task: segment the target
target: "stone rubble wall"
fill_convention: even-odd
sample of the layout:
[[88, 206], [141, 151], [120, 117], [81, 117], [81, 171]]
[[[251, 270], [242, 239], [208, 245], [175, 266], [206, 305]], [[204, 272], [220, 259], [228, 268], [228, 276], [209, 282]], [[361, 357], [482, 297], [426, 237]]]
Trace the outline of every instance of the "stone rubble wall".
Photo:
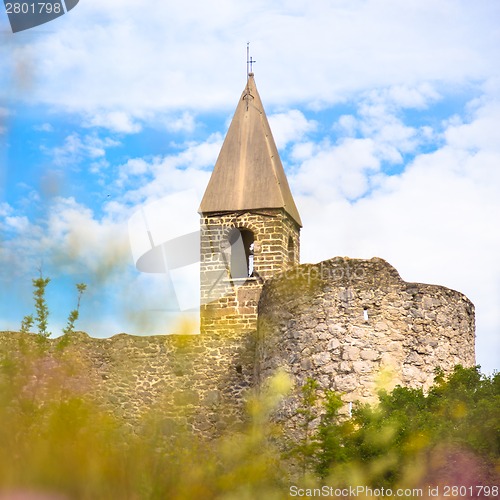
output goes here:
[[[337, 258], [315, 265], [302, 265], [286, 271], [264, 284], [259, 304], [258, 333], [251, 329], [215, 329], [199, 335], [163, 335], [142, 337], [123, 334], [104, 339], [93, 338], [77, 331], [63, 349], [58, 338], [41, 342], [36, 335], [0, 331], [0, 365], [6, 368], [31, 363], [25, 385], [40, 397], [51, 384], [61, 391], [74, 391], [91, 397], [105, 409], [121, 417], [135, 426], [152, 414], [160, 418], [162, 427], [168, 432], [179, 424], [206, 436], [215, 436], [224, 429], [236, 426], [245, 420], [245, 402], [248, 392], [264, 383], [279, 368], [286, 370], [295, 381], [296, 391], [281, 405], [280, 415], [288, 421], [292, 429], [297, 427], [298, 392], [308, 377], [316, 379], [322, 387], [340, 392], [345, 402], [373, 401], [378, 387], [390, 388], [397, 384], [426, 388], [432, 383], [435, 367], [441, 367], [446, 373], [459, 363], [465, 366], [474, 366], [474, 307], [464, 295], [443, 287], [403, 282], [395, 269], [381, 259], [359, 260]], [[0, 379], [12, 376], [13, 370], [0, 370]]]
[[[49, 339], [41, 344], [37, 335], [14, 332], [0, 332], [0, 364], [6, 361], [7, 367], [22, 361], [24, 367], [28, 359], [30, 366], [24, 384], [36, 386], [36, 395], [44, 394], [43, 388], [51, 387], [58, 393], [65, 385], [73, 393], [80, 394], [93, 400], [105, 410], [123, 419], [133, 427], [139, 425], [143, 419], [155, 416], [166, 431], [176, 428], [186, 428], [204, 436], [215, 436], [224, 429], [236, 426], [243, 420], [246, 392], [253, 383], [254, 337], [217, 337], [213, 335], [163, 335], [143, 337], [121, 334], [105, 339], [93, 338], [82, 332], [76, 332], [64, 349], [59, 347], [60, 338]], [[0, 370], [0, 378], [5, 375]]]
[[467, 367], [475, 365], [475, 339], [474, 306], [463, 294], [444, 287], [403, 281], [395, 269], [382, 259], [361, 260], [338, 257], [315, 265], [302, 265], [279, 275], [265, 284], [260, 299], [259, 310], [256, 370], [256, 385], [261, 384], [278, 369], [285, 370], [292, 377], [296, 390], [283, 404], [279, 411], [281, 418], [295, 420], [296, 426], [300, 389], [308, 378], [316, 379], [322, 388], [339, 392], [346, 404], [343, 409], [346, 414], [349, 410], [349, 403], [370, 403], [376, 401], [377, 390], [384, 388], [390, 390], [397, 385], [427, 388], [432, 384], [437, 366], [448, 374], [457, 363]]
[[[223, 331], [255, 331], [257, 320], [257, 307], [261, 289], [264, 282], [278, 272], [299, 262], [299, 227], [283, 209], [262, 209], [257, 212], [249, 212], [222, 214], [203, 214], [201, 222], [200, 286], [201, 290], [201, 333], [219, 333]], [[228, 235], [233, 228], [250, 230], [254, 236], [253, 276], [246, 281], [242, 279], [234, 280], [230, 277], [228, 263], [230, 259]], [[288, 242], [290, 237], [293, 242], [294, 252], [293, 261], [289, 263]]]

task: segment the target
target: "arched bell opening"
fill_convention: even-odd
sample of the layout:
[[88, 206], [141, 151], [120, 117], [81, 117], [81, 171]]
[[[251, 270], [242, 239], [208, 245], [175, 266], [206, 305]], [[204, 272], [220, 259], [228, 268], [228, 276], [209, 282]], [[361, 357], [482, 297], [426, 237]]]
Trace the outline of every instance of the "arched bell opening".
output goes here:
[[253, 276], [254, 270], [254, 233], [250, 230], [242, 228], [232, 228], [228, 235], [228, 239], [230, 246], [230, 275], [232, 279], [245, 279]]

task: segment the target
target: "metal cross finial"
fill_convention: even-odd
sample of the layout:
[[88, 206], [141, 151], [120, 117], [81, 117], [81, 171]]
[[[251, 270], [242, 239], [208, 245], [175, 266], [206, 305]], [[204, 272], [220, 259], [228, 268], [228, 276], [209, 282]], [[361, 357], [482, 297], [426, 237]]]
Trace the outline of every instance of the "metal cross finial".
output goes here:
[[256, 61], [249, 55], [249, 46], [250, 42], [247, 42], [247, 78], [253, 71], [253, 65]]

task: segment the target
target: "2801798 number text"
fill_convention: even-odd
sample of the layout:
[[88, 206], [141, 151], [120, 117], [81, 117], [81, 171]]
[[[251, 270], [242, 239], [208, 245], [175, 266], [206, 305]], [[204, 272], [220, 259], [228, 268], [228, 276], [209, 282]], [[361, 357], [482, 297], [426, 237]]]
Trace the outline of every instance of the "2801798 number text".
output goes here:
[[469, 498], [486, 497], [490, 496], [494, 498], [498, 498], [499, 490], [499, 486], [480, 486], [478, 485], [474, 486], [443, 486], [443, 497], [464, 497]]
[[60, 2], [51, 3], [39, 2], [16, 2], [12, 3], [5, 3], [7, 14], [52, 14], [50, 13], [58, 14], [62, 12], [62, 6]]

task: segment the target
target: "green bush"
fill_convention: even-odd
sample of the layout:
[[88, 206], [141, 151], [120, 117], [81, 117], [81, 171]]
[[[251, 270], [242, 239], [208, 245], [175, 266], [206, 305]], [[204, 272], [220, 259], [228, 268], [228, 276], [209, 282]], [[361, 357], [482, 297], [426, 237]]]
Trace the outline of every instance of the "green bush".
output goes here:
[[448, 379], [438, 370], [435, 383], [427, 395], [420, 389], [397, 387], [390, 393], [380, 392], [378, 405], [364, 405], [354, 411], [352, 419], [340, 419], [336, 412], [338, 408], [337, 399], [330, 394], [326, 399], [326, 410], [315, 436], [316, 450], [311, 462], [319, 476], [337, 484], [350, 485], [356, 476], [366, 485], [389, 488], [402, 484], [422, 482], [431, 472], [428, 466], [434, 454], [446, 449], [477, 457], [481, 464], [479, 468], [487, 476], [492, 476], [495, 465], [500, 465], [500, 373], [489, 377], [482, 375], [478, 367], [467, 369], [457, 365]]

